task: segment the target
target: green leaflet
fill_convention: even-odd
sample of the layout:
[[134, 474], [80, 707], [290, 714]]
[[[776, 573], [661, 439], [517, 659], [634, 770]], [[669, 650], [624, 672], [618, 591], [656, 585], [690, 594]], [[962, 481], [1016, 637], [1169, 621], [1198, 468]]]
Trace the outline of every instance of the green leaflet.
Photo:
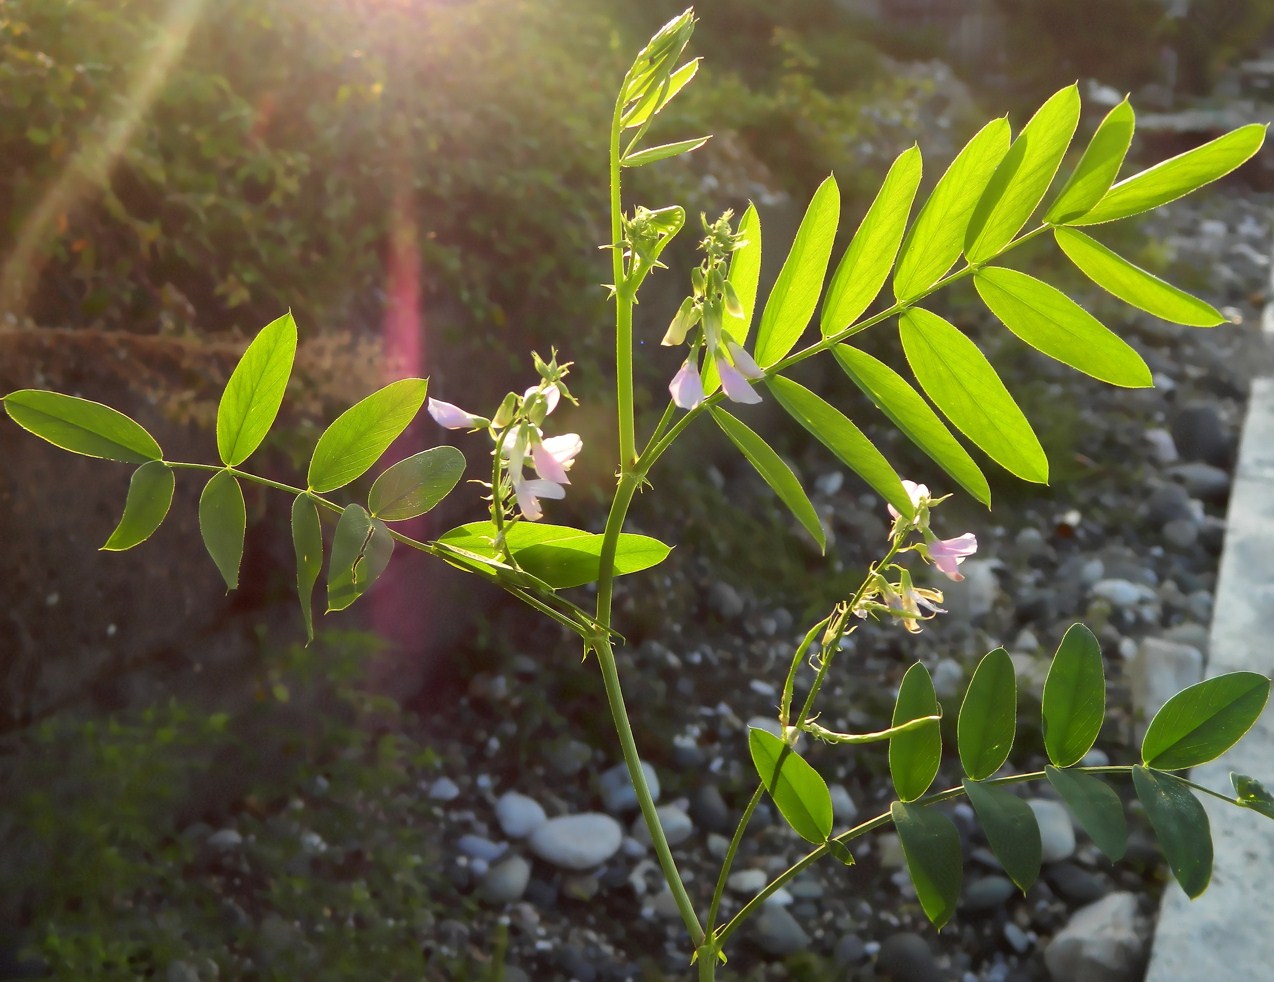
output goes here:
[[44, 390], [27, 389], [14, 391], [3, 398], [5, 411], [20, 427], [61, 449], [87, 456], [138, 464], [162, 459], [162, 451], [152, 436], [131, 418], [107, 406], [81, 398]]
[[900, 317], [900, 331], [905, 355], [923, 390], [954, 425], [993, 459], [1023, 480], [1047, 484], [1048, 464], [1045, 454], [1028, 422], [993, 368], [974, 343], [941, 317], [921, 308], [911, 308]]
[[1172, 201], [1226, 175], [1250, 158], [1260, 149], [1265, 137], [1266, 124], [1249, 124], [1128, 178], [1111, 187], [1092, 209], [1066, 224], [1084, 226], [1117, 220], [1150, 210]]
[[1042, 694], [1042, 713], [1044, 742], [1050, 761], [1058, 767], [1068, 767], [1079, 762], [1091, 749], [1100, 731], [1105, 712], [1105, 687], [1103, 661], [1099, 643], [1090, 630], [1082, 624], [1073, 624], [1066, 632], [1053, 658]]
[[[889, 743], [888, 758], [892, 781], [899, 798], [904, 802], [916, 800], [927, 791], [937, 774], [941, 758], [942, 745], [941, 730], [939, 726], [929, 726], [892, 736]], [[912, 720], [939, 714], [940, 710], [930, 674], [924, 664], [917, 661], [905, 674], [901, 682], [892, 718], [892, 726], [899, 726]]]
[[1150, 722], [1142, 742], [1142, 760], [1148, 766], [1162, 771], [1190, 768], [1217, 758], [1241, 739], [1256, 721], [1265, 707], [1270, 691], [1270, 680], [1256, 673], [1236, 672], [1204, 680], [1181, 691], [1169, 699]]
[[971, 217], [965, 239], [965, 252], [970, 262], [983, 262], [999, 254], [1010, 242], [1038, 206], [1054, 177], [1073, 136], [1079, 118], [1080, 102], [1077, 86], [1072, 85], [1051, 96], [1025, 126], [997, 167]]
[[959, 754], [965, 774], [976, 782], [990, 777], [1003, 765], [1008, 756], [1015, 736], [1017, 691], [1013, 664], [1006, 650], [1001, 647], [993, 650], [982, 658], [972, 677], [960, 710], [957, 729]]
[[386, 568], [391, 557], [394, 541], [387, 527], [380, 520], [371, 518], [361, 506], [351, 503], [342, 512], [334, 534], [328, 568], [328, 613], [346, 609], [365, 593]]
[[622, 117], [622, 125], [625, 129], [642, 124], [662, 110], [696, 74], [701, 59], [695, 58], [670, 74], [666, 88], [659, 84], [651, 84], [643, 98]]
[[131, 478], [123, 514], [116, 528], [101, 549], [105, 551], [123, 551], [134, 547], [149, 538], [161, 525], [170, 508], [175, 486], [175, 478], [170, 468], [163, 461], [148, 461], [140, 466]]
[[831, 280], [823, 306], [820, 328], [825, 337], [850, 326], [868, 307], [876, 297], [888, 276], [900, 246], [922, 173], [922, 159], [919, 147], [912, 145], [893, 162], [882, 186], [865, 215]]
[[[737, 233], [744, 235], [747, 242], [731, 255], [728, 278], [743, 311], [738, 316], [727, 310], [723, 312], [723, 332], [741, 345], [745, 344], [750, 332], [758, 288], [762, 251], [762, 228], [758, 212], [753, 204], [749, 204], [736, 229]], [[710, 395], [719, 388], [720, 382], [715, 358], [707, 358], [702, 373], [702, 379], [705, 395]]]
[[1014, 883], [1025, 893], [1038, 877], [1042, 860], [1042, 840], [1037, 820], [1031, 807], [1023, 800], [1005, 789], [965, 778], [962, 783], [966, 793], [985, 832], [990, 848]]
[[1240, 806], [1252, 809], [1268, 818], [1274, 819], [1274, 796], [1265, 788], [1261, 782], [1247, 775], [1231, 772], [1230, 778], [1237, 797], [1237, 802]]
[[1044, 354], [1102, 381], [1124, 387], [1150, 387], [1153, 378], [1141, 356], [1130, 346], [1059, 290], [1024, 273], [1001, 267], [985, 267], [975, 274], [974, 281], [979, 295], [990, 310], [1012, 333]]
[[332, 422], [318, 440], [309, 465], [308, 478], [309, 490], [322, 493], [341, 488], [366, 472], [412, 421], [424, 401], [427, 389], [427, 380], [411, 378], [394, 382], [361, 400]]
[[1101, 288], [1129, 304], [1170, 322], [1192, 326], [1211, 327], [1225, 322], [1225, 318], [1209, 304], [1173, 286], [1126, 260], [1077, 229], [1058, 227], [1053, 230], [1058, 245], [1075, 266]]
[[1133, 782], [1138, 798], [1144, 807], [1175, 878], [1187, 896], [1194, 900], [1206, 890], [1211, 877], [1213, 861], [1213, 845], [1207, 813], [1189, 789], [1172, 775], [1148, 769], [1140, 765], [1133, 767]]
[[323, 554], [323, 542], [320, 522], [316, 504], [308, 495], [302, 494], [294, 499], [291, 515], [291, 530], [297, 566], [297, 591], [307, 635], [307, 643], [314, 640], [312, 598], [314, 588], [321, 573]]
[[216, 433], [219, 455], [226, 466], [238, 466], [256, 450], [271, 428], [281, 405], [293, 364], [297, 343], [297, 328], [289, 311], [262, 329], [248, 346], [230, 377], [219, 403], [216, 422]]
[[885, 500], [903, 514], [912, 515], [914, 506], [894, 469], [862, 432], [842, 413], [805, 387], [784, 377], [774, 376], [767, 380], [766, 384], [777, 400], [794, 419], [828, 448], [846, 466], [855, 472]]
[[220, 470], [209, 480], [200, 497], [198, 511], [200, 530], [206, 548], [226, 583], [228, 590], [236, 589], [246, 533], [246, 508], [242, 491], [236, 477], [225, 470]]
[[1111, 110], [1099, 125], [1072, 174], [1046, 213], [1045, 222], [1063, 224], [1081, 216], [1093, 207], [1112, 186], [1129, 148], [1135, 127], [1135, 115], [1133, 109], [1126, 98]]
[[849, 377], [905, 436], [931, 458], [973, 497], [989, 507], [991, 494], [986, 479], [974, 461], [920, 395], [900, 376], [886, 365], [866, 353], [847, 345], [837, 345], [832, 350], [837, 361]]
[[622, 167], [635, 168], [690, 152], [703, 146], [712, 137], [706, 136], [653, 147], [634, 152], [622, 158], [620, 162]]
[[[538, 523], [521, 522], [506, 531], [506, 542], [519, 567], [551, 589], [563, 589], [595, 582], [599, 577], [602, 535], [567, 527]], [[663, 561], [671, 552], [670, 547], [651, 537], [623, 532], [619, 537], [615, 559], [615, 575], [619, 576], [649, 568]], [[454, 549], [462, 550], [486, 562], [497, 561], [500, 555], [494, 548], [495, 527], [489, 522], [468, 523], [439, 536], [438, 543]]]
[[425, 514], [443, 500], [454, 488], [462, 476], [465, 468], [465, 457], [455, 447], [441, 446], [420, 452], [396, 463], [380, 474], [374, 482], [369, 495], [369, 512], [384, 521], [402, 521]]
[[1119, 861], [1126, 852], [1128, 836], [1127, 825], [1122, 803], [1117, 793], [1098, 777], [1076, 770], [1062, 770], [1049, 765], [1045, 769], [1047, 779], [1069, 808], [1079, 824], [1103, 853], [1113, 862]]
[[718, 406], [709, 409], [714, 420], [817, 543], [825, 551], [826, 542], [820, 519], [791, 469], [765, 441], [743, 423]]
[[817, 305], [837, 228], [840, 208], [840, 193], [834, 177], [828, 176], [817, 189], [803, 218], [790, 251], [766, 303], [758, 331], [754, 358], [763, 369], [777, 363], [792, 350], [807, 326]]
[[940, 180], [909, 231], [903, 243], [893, 282], [894, 297], [901, 303], [918, 298], [948, 272], [961, 253], [969, 220], [976, 205], [1000, 161], [1009, 150], [1010, 132], [1008, 121], [1000, 117], [984, 126], [961, 151]]
[[940, 930], [955, 912], [959, 897], [963, 865], [958, 830], [947, 816], [933, 809], [895, 801], [891, 806], [891, 813], [902, 847], [909, 874], [926, 916]]
[[831, 796], [827, 785], [815, 769], [794, 751], [788, 750], [784, 742], [769, 731], [754, 727], [748, 733], [749, 749], [755, 768], [785, 820], [799, 835], [813, 843], [823, 843], [831, 832], [833, 820]]

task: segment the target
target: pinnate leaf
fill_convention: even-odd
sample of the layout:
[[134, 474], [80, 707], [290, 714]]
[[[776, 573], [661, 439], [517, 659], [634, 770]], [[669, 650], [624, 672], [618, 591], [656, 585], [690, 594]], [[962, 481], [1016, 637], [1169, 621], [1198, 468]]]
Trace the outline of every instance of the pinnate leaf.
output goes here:
[[661, 84], [652, 84], [640, 101], [625, 113], [622, 119], [622, 126], [627, 129], [636, 126], [651, 118], [664, 108], [696, 74], [699, 66], [700, 58], [695, 58], [671, 73], [666, 88]]
[[891, 812], [911, 879], [926, 916], [940, 930], [954, 914], [959, 898], [963, 866], [959, 835], [954, 823], [945, 815], [931, 808], [895, 801], [891, 806]]
[[148, 461], [140, 466], [131, 478], [123, 514], [120, 521], [106, 543], [101, 547], [103, 551], [121, 551], [129, 549], [148, 539], [161, 525], [170, 508], [175, 486], [175, 479], [171, 469], [163, 461]]
[[307, 635], [307, 642], [314, 640], [312, 601], [313, 590], [322, 570], [323, 548], [322, 531], [316, 504], [308, 495], [302, 494], [294, 499], [291, 515], [291, 530], [297, 566], [297, 591]]
[[773, 733], [754, 727], [749, 729], [749, 749], [755, 768], [785, 820], [800, 835], [812, 843], [821, 843], [827, 839], [831, 831], [833, 819], [831, 797], [827, 785], [815, 769]]
[[138, 464], [162, 459], [162, 451], [152, 436], [139, 424], [126, 415], [100, 403], [51, 391], [28, 389], [12, 392], [3, 398], [6, 413], [22, 428], [61, 449], [87, 456]]
[[209, 480], [200, 497], [198, 512], [201, 535], [206, 548], [230, 590], [237, 588], [246, 531], [246, 507], [242, 491], [237, 478], [226, 470], [220, 470]]
[[1195, 899], [1205, 891], [1211, 877], [1213, 862], [1213, 846], [1207, 812], [1185, 785], [1175, 776], [1136, 765], [1133, 769], [1134, 787], [1156, 834], [1175, 879], [1190, 898]]
[[1117, 793], [1099, 778], [1083, 771], [1059, 769], [1050, 765], [1045, 768], [1046, 776], [1052, 786], [1069, 808], [1079, 824], [1103, 853], [1113, 862], [1120, 860], [1126, 852], [1128, 836], [1127, 823], [1122, 803]]
[[236, 466], [248, 458], [259, 446], [273, 424], [284, 397], [297, 346], [297, 328], [289, 311], [262, 329], [248, 346], [229, 379], [218, 406], [216, 432], [219, 455], [226, 466]]
[[1042, 713], [1044, 742], [1050, 761], [1058, 767], [1068, 767], [1080, 761], [1091, 749], [1100, 731], [1105, 712], [1105, 685], [1103, 661], [1099, 643], [1090, 630], [1082, 624], [1073, 624], [1066, 632], [1053, 658], [1042, 693]]
[[365, 593], [386, 568], [391, 557], [394, 541], [387, 527], [380, 520], [372, 518], [360, 505], [350, 504], [342, 511], [332, 542], [328, 573], [328, 612], [346, 609]]
[[442, 446], [423, 451], [396, 463], [381, 473], [373, 484], [369, 496], [369, 508], [371, 515], [384, 521], [402, 521], [425, 514], [443, 500], [454, 488], [462, 476], [465, 468], [465, 459], [462, 453], [454, 447]]
[[[890, 737], [888, 758], [892, 781], [899, 798], [905, 802], [916, 800], [928, 790], [937, 774], [941, 758], [942, 746], [941, 729], [936, 726], [927, 726]], [[892, 718], [892, 726], [898, 726], [919, 718], [937, 715], [941, 713], [931, 677], [923, 663], [916, 662], [905, 674], [901, 682]]]
[[310, 462], [308, 476], [309, 489], [321, 493], [341, 488], [366, 472], [411, 422], [424, 402], [428, 380], [410, 378], [394, 382], [361, 400], [336, 419], [319, 438]]
[[976, 782], [994, 774], [1005, 762], [1012, 746], [1016, 728], [1016, 706], [1017, 694], [1014, 668], [1007, 651], [1002, 646], [986, 654], [975, 669], [960, 710], [957, 729], [959, 754], [965, 773]]
[[964, 778], [963, 786], [986, 835], [989, 846], [1013, 882], [1025, 893], [1038, 877], [1042, 860], [1042, 842], [1038, 823], [1033, 810], [1023, 799], [1000, 787]]
[[1208, 679], [1186, 688], [1169, 699], [1150, 722], [1142, 742], [1142, 760], [1148, 766], [1162, 771], [1190, 768], [1217, 758], [1241, 739], [1256, 721], [1265, 707], [1270, 691], [1270, 679], [1256, 673], [1236, 672]]

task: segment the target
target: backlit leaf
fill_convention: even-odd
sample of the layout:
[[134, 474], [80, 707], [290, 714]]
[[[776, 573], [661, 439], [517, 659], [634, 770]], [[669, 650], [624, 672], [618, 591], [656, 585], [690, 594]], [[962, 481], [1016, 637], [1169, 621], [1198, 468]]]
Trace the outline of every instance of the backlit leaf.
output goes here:
[[703, 146], [711, 137], [705, 136], [648, 148], [629, 154], [621, 159], [621, 166], [632, 168], [639, 167], [690, 152]]
[[1274, 797], [1263, 785], [1260, 781], [1246, 775], [1231, 772], [1230, 778], [1240, 805], [1252, 809], [1269, 818], [1274, 819]]
[[[935, 725], [891, 736], [889, 743], [888, 760], [893, 783], [899, 798], [904, 802], [916, 800], [927, 791], [936, 776], [940, 764], [942, 748], [941, 729]], [[892, 726], [898, 726], [918, 718], [936, 715], [940, 712], [935, 690], [928, 669], [918, 661], [905, 674], [901, 682], [892, 718]]]
[[387, 527], [379, 519], [374, 519], [358, 504], [350, 504], [342, 512], [333, 537], [328, 570], [328, 612], [344, 610], [365, 593], [386, 568], [391, 557], [394, 541]]
[[965, 778], [963, 786], [984, 831], [990, 848], [1014, 883], [1025, 893], [1038, 877], [1042, 860], [1042, 842], [1038, 823], [1033, 810], [1024, 800], [1005, 789]]
[[953, 822], [945, 815], [932, 808], [905, 804], [896, 800], [891, 806], [891, 814], [898, 833], [909, 874], [926, 916], [939, 930], [947, 923], [955, 911], [959, 898], [963, 866], [959, 834]]
[[6, 412], [20, 427], [64, 450], [87, 456], [138, 464], [163, 458], [162, 450], [152, 436], [131, 418], [105, 405], [81, 398], [44, 390], [25, 389], [12, 392], [3, 398]]
[[1204, 680], [1179, 692], [1168, 700], [1150, 722], [1142, 742], [1142, 760], [1148, 766], [1162, 771], [1190, 768], [1217, 758], [1241, 739], [1256, 721], [1265, 707], [1270, 691], [1270, 679], [1256, 673], [1236, 672]]
[[1045, 771], [1049, 782], [1069, 808], [1075, 819], [1101, 851], [1113, 862], [1119, 861], [1126, 852], [1128, 836], [1127, 822], [1119, 795], [1098, 777], [1076, 770], [1063, 770], [1047, 765]]
[[297, 591], [307, 635], [307, 642], [314, 640], [312, 598], [314, 587], [321, 573], [323, 554], [323, 542], [320, 522], [316, 504], [307, 495], [301, 494], [293, 502], [291, 517], [291, 530], [297, 566]]
[[623, 128], [630, 128], [641, 124], [661, 111], [693, 78], [698, 70], [700, 59], [696, 57], [671, 73], [666, 88], [661, 85], [652, 85], [646, 95], [623, 116], [621, 121]]
[[828, 787], [817, 771], [795, 752], [788, 749], [783, 741], [768, 731], [754, 727], [749, 729], [749, 749], [755, 768], [784, 818], [799, 835], [813, 843], [820, 843], [826, 840], [831, 831], [833, 819], [831, 798]]
[[214, 474], [201, 493], [198, 510], [201, 535], [207, 550], [230, 590], [237, 588], [246, 531], [246, 505], [237, 478], [224, 469]]
[[465, 468], [465, 457], [455, 447], [441, 446], [420, 452], [396, 463], [380, 474], [374, 482], [369, 495], [369, 510], [372, 515], [385, 521], [398, 521], [410, 519], [427, 513], [447, 496], [460, 480]]
[[332, 423], [319, 438], [309, 465], [308, 477], [309, 489], [321, 493], [341, 488], [366, 472], [411, 422], [424, 402], [428, 380], [410, 378], [397, 381], [368, 396], [347, 410]]
[[1105, 686], [1103, 662], [1099, 643], [1090, 630], [1082, 624], [1073, 624], [1066, 632], [1054, 656], [1043, 688], [1042, 701], [1043, 736], [1049, 759], [1058, 767], [1068, 767], [1080, 761], [1091, 749], [1100, 731], [1105, 712]]
[[106, 543], [101, 547], [103, 551], [121, 551], [129, 549], [148, 539], [161, 525], [170, 508], [175, 486], [173, 471], [162, 461], [148, 461], [140, 466], [131, 478], [123, 514], [120, 521]]
[[248, 346], [233, 372], [222, 395], [217, 412], [216, 429], [218, 449], [222, 462], [229, 466], [236, 466], [248, 458], [259, 446], [273, 424], [283, 399], [293, 363], [297, 344], [297, 328], [289, 311], [262, 329]]
[[965, 773], [974, 780], [983, 780], [994, 774], [1005, 762], [1012, 746], [1016, 728], [1016, 684], [1013, 664], [1006, 650], [1000, 647], [986, 654], [979, 663], [971, 679], [960, 710], [957, 729], [959, 754]]
[[1094, 206], [1109, 189], [1116, 177], [1129, 148], [1135, 127], [1135, 113], [1129, 101], [1125, 99], [1112, 109], [1099, 125], [1075, 169], [1046, 213], [1045, 220], [1051, 223], [1063, 224], [1081, 216]]
[[1205, 891], [1210, 881], [1213, 863], [1213, 845], [1207, 813], [1189, 789], [1175, 776], [1135, 765], [1132, 770], [1134, 787], [1155, 832], [1175, 879], [1190, 898], [1195, 899]]

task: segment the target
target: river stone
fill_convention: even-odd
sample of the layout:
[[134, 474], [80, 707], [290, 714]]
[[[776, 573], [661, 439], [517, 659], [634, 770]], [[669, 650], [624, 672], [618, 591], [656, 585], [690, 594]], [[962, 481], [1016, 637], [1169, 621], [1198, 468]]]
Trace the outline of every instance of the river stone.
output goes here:
[[1073, 825], [1068, 812], [1064, 805], [1051, 799], [1033, 798], [1027, 802], [1034, 813], [1040, 829], [1042, 852], [1042, 861], [1046, 863], [1056, 862], [1067, 859], [1074, 853], [1076, 846], [1076, 838]]
[[606, 861], [618, 851], [623, 839], [623, 829], [611, 815], [593, 812], [550, 818], [530, 834], [528, 841], [529, 847], [536, 856], [560, 868], [579, 870], [589, 869]]
[[1178, 691], [1201, 680], [1203, 671], [1203, 654], [1197, 647], [1159, 638], [1144, 638], [1128, 664], [1131, 698], [1136, 736], [1139, 743], [1155, 713]]
[[[632, 785], [626, 764], [620, 763], [602, 773], [599, 778], [599, 790], [605, 810], [613, 815], [635, 810], [638, 806], [637, 797]], [[658, 802], [661, 791], [657, 774], [654, 767], [643, 760], [641, 766], [644, 772], [652, 799]]]
[[489, 869], [479, 883], [479, 893], [485, 901], [494, 905], [502, 905], [520, 900], [525, 892], [530, 879], [531, 865], [524, 857], [515, 854], [510, 856]]
[[1117, 892], [1109, 895], [1075, 912], [1066, 926], [1054, 937], [1045, 950], [1045, 963], [1054, 982], [1130, 982], [1141, 978], [1145, 939], [1138, 923], [1136, 896], [1128, 892]]
[[809, 946], [811, 939], [801, 925], [783, 905], [766, 904], [754, 920], [749, 934], [766, 954], [775, 957], [781, 957], [803, 950]]
[[1216, 407], [1209, 403], [1198, 403], [1182, 407], [1172, 421], [1172, 436], [1175, 447], [1182, 458], [1188, 461], [1201, 461], [1222, 468], [1228, 467], [1232, 461], [1233, 447], [1229, 432]]
[[508, 791], [496, 803], [496, 816], [503, 833], [513, 839], [523, 839], [547, 819], [544, 808], [534, 799], [513, 791]]
[[970, 881], [964, 891], [964, 907], [970, 911], [981, 911], [999, 907], [1011, 897], [1017, 888], [1008, 877], [989, 875]]
[[[691, 819], [681, 807], [670, 804], [657, 807], [656, 813], [668, 844], [673, 847], [685, 841], [693, 834], [694, 825]], [[632, 834], [635, 839], [645, 845], [651, 845], [650, 835], [643, 816], [639, 816], [633, 821]]]
[[890, 936], [882, 943], [877, 959], [877, 970], [897, 982], [931, 982], [942, 977], [929, 944], [924, 937], [912, 932], [900, 932]]

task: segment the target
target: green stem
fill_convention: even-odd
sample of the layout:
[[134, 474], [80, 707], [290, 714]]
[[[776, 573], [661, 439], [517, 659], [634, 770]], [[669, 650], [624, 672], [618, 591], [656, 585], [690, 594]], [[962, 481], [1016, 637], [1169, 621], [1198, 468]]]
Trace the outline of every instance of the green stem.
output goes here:
[[[722, 863], [713, 894], [705, 928], [706, 933], [711, 937], [715, 926], [726, 883], [743, 836], [753, 814], [761, 801], [764, 791], [764, 784], [758, 783], [739, 821]], [[714, 951], [719, 949], [719, 942]]]

